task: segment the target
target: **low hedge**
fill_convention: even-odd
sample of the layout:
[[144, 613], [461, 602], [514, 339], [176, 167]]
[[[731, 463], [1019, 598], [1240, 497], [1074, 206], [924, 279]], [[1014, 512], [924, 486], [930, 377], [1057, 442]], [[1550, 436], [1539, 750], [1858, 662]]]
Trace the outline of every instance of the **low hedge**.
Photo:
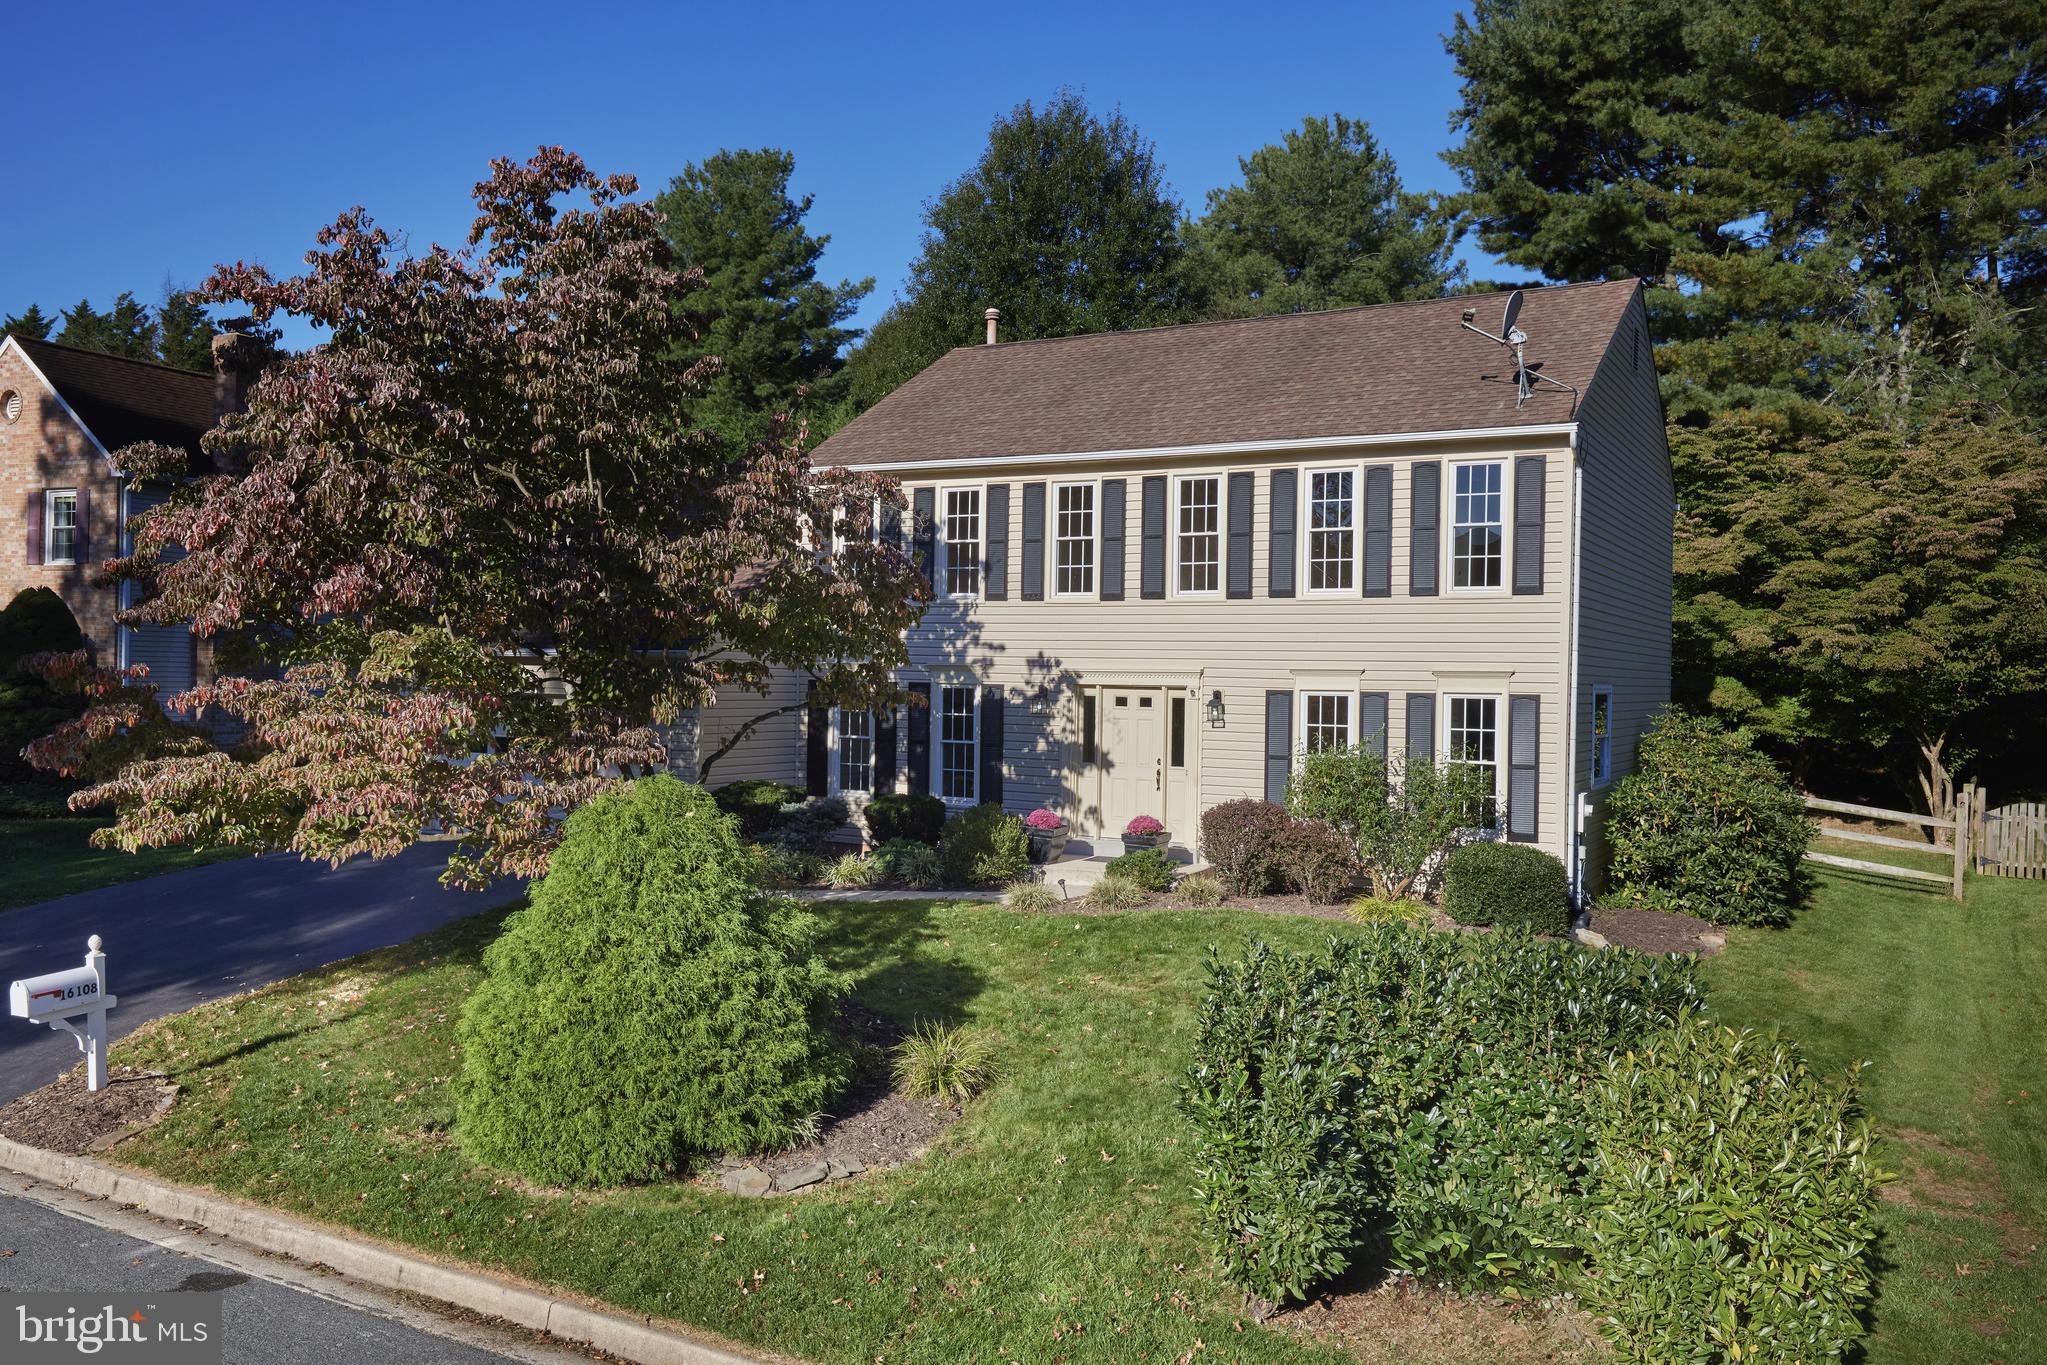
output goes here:
[[1162, 849], [1150, 848], [1130, 851], [1110, 860], [1105, 867], [1106, 875], [1130, 881], [1149, 892], [1162, 892], [1171, 889], [1177, 868]]
[[776, 821], [784, 806], [805, 801], [808, 795], [803, 789], [783, 783], [760, 779], [744, 779], [716, 788], [711, 795], [719, 809], [737, 819], [741, 836], [750, 840], [760, 839]]
[[927, 794], [885, 793], [874, 797], [865, 807], [865, 818], [872, 841], [881, 844], [907, 839], [934, 846], [939, 842], [947, 816], [946, 806], [938, 797]]
[[1444, 909], [1459, 925], [1493, 926], [1555, 937], [1567, 936], [1571, 918], [1566, 874], [1562, 862], [1553, 855], [1528, 845], [1487, 841], [1465, 845], [1450, 851], [1444, 874]]
[[945, 824], [936, 847], [946, 884], [958, 886], [1000, 886], [1027, 876], [1031, 868], [1029, 836], [1021, 818], [1006, 813], [1001, 806], [990, 803], [962, 811]]

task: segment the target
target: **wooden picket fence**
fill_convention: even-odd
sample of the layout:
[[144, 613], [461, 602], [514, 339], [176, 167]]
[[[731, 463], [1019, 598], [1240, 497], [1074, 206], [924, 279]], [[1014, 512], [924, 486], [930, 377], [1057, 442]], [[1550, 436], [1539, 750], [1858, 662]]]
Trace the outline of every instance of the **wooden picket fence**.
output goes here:
[[1817, 852], [1807, 852], [1804, 858], [1817, 863], [1884, 877], [1942, 885], [1958, 903], [1963, 897], [1964, 874], [1970, 863], [1969, 847], [1973, 824], [1969, 812], [1973, 788], [1957, 794], [1957, 819], [1944, 819], [1911, 812], [1826, 800], [1808, 795], [1803, 798], [1807, 810], [1840, 815], [1852, 815], [1883, 822], [1921, 826], [1934, 831], [1936, 841], [1941, 831], [1951, 832], [1946, 849], [1935, 843], [1852, 830], [1826, 828], [1821, 831], [1826, 838], [1928, 854], [1953, 853], [1952, 875]]
[[2019, 802], [1990, 811], [1978, 788], [1969, 789], [1978, 802], [1971, 808], [1977, 813], [1973, 836], [1976, 869], [1979, 873], [2040, 880], [2047, 879], [2047, 802]]

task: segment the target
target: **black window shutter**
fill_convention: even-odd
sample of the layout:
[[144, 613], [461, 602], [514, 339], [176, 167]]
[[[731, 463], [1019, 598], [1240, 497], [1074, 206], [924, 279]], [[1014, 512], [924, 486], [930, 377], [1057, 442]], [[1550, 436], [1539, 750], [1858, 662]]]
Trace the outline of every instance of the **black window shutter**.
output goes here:
[[897, 774], [897, 739], [896, 710], [893, 704], [879, 709], [875, 713], [874, 731], [873, 790], [876, 795], [893, 792]]
[[1044, 600], [1046, 487], [1042, 482], [1024, 483], [1022, 493], [1022, 537], [1021, 598], [1026, 601]]
[[1000, 687], [984, 688], [980, 711], [978, 803], [1001, 805], [1003, 800], [1004, 742], [1004, 696]]
[[1534, 695], [1517, 694], [1510, 697], [1508, 746], [1507, 831], [1510, 840], [1528, 842], [1537, 840], [1539, 827], [1540, 698]]
[[1412, 465], [1411, 486], [1410, 596], [1433, 596], [1439, 594], [1441, 471], [1440, 462], [1428, 461]]
[[1364, 469], [1363, 564], [1363, 597], [1386, 597], [1391, 595], [1390, 558], [1392, 531], [1392, 467], [1387, 465], [1373, 465]]
[[918, 487], [912, 494], [912, 530], [915, 555], [927, 586], [935, 588], [935, 489]]
[[1516, 457], [1514, 499], [1515, 509], [1513, 593], [1517, 595], [1539, 595], [1543, 590], [1543, 562], [1545, 519], [1545, 489], [1547, 456], [1535, 455]]
[[1120, 601], [1125, 599], [1126, 527], [1126, 481], [1121, 479], [1103, 480], [1101, 487], [1102, 559], [1100, 570], [1101, 598], [1105, 601]]
[[1284, 805], [1287, 785], [1290, 778], [1293, 752], [1292, 729], [1294, 694], [1290, 691], [1271, 690], [1266, 692], [1265, 799], [1273, 804]]
[[1007, 601], [1008, 534], [1010, 486], [1005, 483], [989, 485], [985, 491], [986, 515], [983, 544], [984, 567], [983, 594], [987, 601]]
[[27, 493], [23, 519], [27, 530], [26, 563], [30, 565], [39, 565], [43, 563], [45, 534], [44, 513], [46, 499], [44, 490], [32, 489]]
[[1230, 473], [1228, 483], [1228, 548], [1226, 594], [1229, 598], [1246, 599], [1252, 597], [1252, 567], [1255, 476], [1248, 472]]
[[930, 739], [932, 687], [927, 681], [908, 684], [909, 703], [906, 709], [908, 735], [906, 759], [908, 771], [908, 791], [912, 794], [928, 794], [930, 787]]
[[904, 548], [903, 535], [903, 508], [894, 501], [884, 496], [880, 513], [879, 539], [883, 545], [900, 550]]
[[1409, 761], [1434, 762], [1433, 746], [1436, 712], [1436, 694], [1422, 693], [1408, 693], [1406, 699], [1406, 725], [1405, 754]]
[[829, 769], [828, 752], [829, 708], [817, 701], [817, 682], [813, 680], [806, 687], [810, 702], [807, 708], [806, 757], [806, 790], [811, 797], [821, 797], [827, 794]]
[[1296, 532], [1298, 509], [1298, 470], [1287, 468], [1272, 470], [1269, 477], [1268, 506], [1269, 529], [1268, 596], [1276, 598], [1295, 596]]
[[1162, 476], [1146, 476], [1142, 482], [1141, 521], [1141, 597], [1145, 599], [1160, 599], [1166, 596], [1165, 546], [1166, 498], [1167, 479]]
[[1361, 692], [1358, 697], [1358, 745], [1383, 758], [1387, 755], [1389, 695], [1383, 692]]

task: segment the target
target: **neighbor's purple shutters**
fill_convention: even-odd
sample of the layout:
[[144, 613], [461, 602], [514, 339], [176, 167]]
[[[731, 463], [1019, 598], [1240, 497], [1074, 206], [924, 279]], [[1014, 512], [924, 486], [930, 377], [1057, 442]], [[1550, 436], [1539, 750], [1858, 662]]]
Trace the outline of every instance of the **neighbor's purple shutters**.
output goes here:
[[929, 760], [932, 688], [928, 681], [908, 684], [909, 700], [906, 710], [908, 734], [907, 743], [908, 791], [913, 794], [928, 794], [930, 786], [930, 764]]
[[1366, 597], [1387, 597], [1391, 595], [1390, 555], [1392, 532], [1392, 467], [1387, 465], [1373, 465], [1364, 469], [1363, 556], [1362, 595]]
[[912, 494], [912, 530], [914, 549], [927, 588], [936, 589], [935, 572], [935, 489], [917, 488]]
[[1024, 601], [1042, 601], [1044, 597], [1045, 553], [1046, 486], [1043, 481], [1023, 484], [1022, 501], [1022, 539], [1021, 596]]
[[1408, 761], [1433, 762], [1433, 743], [1435, 727], [1436, 703], [1435, 694], [1421, 693], [1408, 693], [1406, 699], [1405, 753]]
[[983, 598], [989, 601], [1006, 601], [1009, 595], [1007, 582], [1010, 484], [990, 484], [986, 490], [986, 520], [983, 544]]
[[1515, 461], [1513, 575], [1513, 593], [1517, 595], [1540, 595], [1543, 590], [1543, 552], [1544, 548], [1546, 456], [1519, 456]]
[[1125, 597], [1126, 531], [1126, 480], [1108, 479], [1101, 484], [1102, 562], [1100, 567], [1101, 597], [1102, 601], [1122, 601]]
[[829, 708], [817, 701], [817, 683], [813, 679], [806, 689], [811, 700], [807, 708], [806, 759], [806, 790], [811, 797], [822, 797], [827, 794], [829, 769], [828, 750]]
[[28, 492], [25, 510], [25, 521], [27, 534], [26, 561], [30, 566], [43, 564], [45, 495], [43, 490], [37, 489]]
[[1163, 599], [1166, 595], [1166, 570], [1165, 561], [1167, 480], [1162, 476], [1147, 476], [1142, 480], [1141, 501], [1141, 565], [1140, 592], [1143, 599]]
[[1509, 752], [1507, 795], [1507, 832], [1510, 840], [1528, 842], [1537, 840], [1539, 825], [1540, 698], [1534, 695], [1517, 694], [1510, 697], [1508, 746]]
[[1440, 491], [1440, 462], [1428, 461], [1412, 465], [1411, 487], [1410, 560], [1410, 596], [1438, 596]]
[[73, 558], [75, 563], [83, 565], [89, 562], [91, 556], [90, 529], [90, 490], [82, 484], [75, 491], [75, 524]]
[[1228, 546], [1226, 596], [1233, 599], [1244, 599], [1252, 597], [1252, 565], [1255, 476], [1247, 472], [1229, 474], [1228, 483]]
[[1293, 746], [1291, 729], [1294, 709], [1294, 695], [1292, 691], [1271, 690], [1266, 692], [1265, 800], [1283, 806], [1292, 766]]
[[894, 792], [897, 773], [897, 741], [896, 708], [892, 705], [876, 710], [874, 730], [873, 790], [876, 795]]
[[1389, 694], [1383, 692], [1369, 693], [1358, 694], [1358, 725], [1359, 745], [1382, 758], [1386, 757], [1388, 745]]
[[1004, 743], [1004, 701], [1002, 689], [997, 686], [984, 689], [981, 703], [979, 749], [979, 803], [1001, 805], [1003, 801]]
[[1298, 507], [1298, 471], [1290, 468], [1272, 470], [1269, 477], [1268, 496], [1269, 538], [1268, 569], [1268, 597], [1289, 598], [1295, 595], [1296, 531]]

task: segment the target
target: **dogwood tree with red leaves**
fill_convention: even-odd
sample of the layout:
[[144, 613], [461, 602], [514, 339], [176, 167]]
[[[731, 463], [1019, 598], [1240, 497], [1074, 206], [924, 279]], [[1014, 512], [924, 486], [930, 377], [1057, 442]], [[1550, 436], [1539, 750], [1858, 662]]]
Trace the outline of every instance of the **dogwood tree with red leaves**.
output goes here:
[[[927, 593], [901, 547], [867, 534], [876, 506], [901, 507], [894, 485], [873, 476], [812, 469], [794, 429], [736, 450], [690, 420], [714, 359], [680, 372], [662, 360], [693, 337], [688, 301], [701, 276], [675, 269], [656, 214], [629, 176], [599, 177], [558, 147], [523, 162], [493, 161], [466, 247], [405, 256], [360, 207], [320, 231], [305, 274], [282, 280], [246, 263], [216, 269], [201, 297], [245, 307], [259, 324], [293, 314], [328, 331], [323, 345], [277, 359], [203, 444], [223, 472], [184, 482], [185, 453], [144, 443], [116, 453], [132, 477], [174, 484], [172, 499], [135, 522], [132, 554], [105, 567], [146, 589], [131, 623], [191, 622], [240, 673], [167, 700], [173, 713], [228, 721], [246, 737], [230, 751], [157, 718], [146, 679], [66, 664], [60, 670], [95, 701], [84, 716], [31, 748], [34, 762], [94, 779], [75, 804], [116, 804], [105, 844], [242, 843], [332, 860], [394, 854], [437, 825], [463, 835], [449, 870], [462, 883], [542, 871], [563, 812], [664, 755], [656, 727], [730, 689], [764, 691], [774, 668], [809, 674], [823, 703], [869, 704], [892, 696], [904, 638]], [[816, 533], [840, 518], [843, 545]]]

